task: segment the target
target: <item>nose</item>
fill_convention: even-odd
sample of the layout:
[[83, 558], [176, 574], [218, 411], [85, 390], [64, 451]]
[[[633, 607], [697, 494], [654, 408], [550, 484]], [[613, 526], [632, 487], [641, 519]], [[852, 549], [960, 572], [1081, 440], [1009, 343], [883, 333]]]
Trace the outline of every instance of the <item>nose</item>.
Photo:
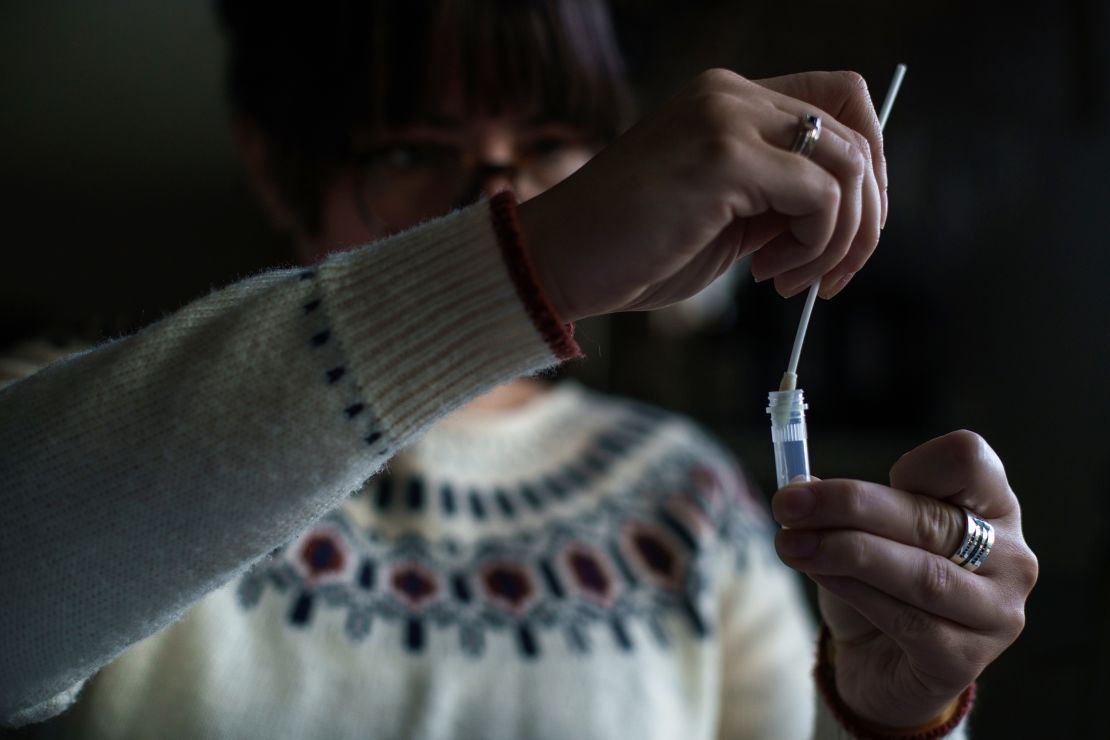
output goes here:
[[481, 162], [475, 169], [474, 176], [476, 185], [483, 195], [488, 197], [505, 190], [512, 189], [517, 170], [514, 165], [505, 163]]
[[461, 193], [457, 196], [455, 206], [460, 207], [471, 204], [483, 197], [490, 197], [506, 190], [515, 191], [514, 182], [516, 175], [516, 168], [511, 164], [503, 164], [488, 162], [480, 162], [473, 167], [466, 185]]

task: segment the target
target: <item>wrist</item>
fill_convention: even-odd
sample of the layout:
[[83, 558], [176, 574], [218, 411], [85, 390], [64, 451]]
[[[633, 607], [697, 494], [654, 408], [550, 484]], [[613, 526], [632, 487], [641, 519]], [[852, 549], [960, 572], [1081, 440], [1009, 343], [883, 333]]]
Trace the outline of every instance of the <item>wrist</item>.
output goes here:
[[827, 626], [822, 624], [818, 648], [818, 659], [814, 671], [815, 680], [823, 701], [842, 728], [853, 736], [862, 740], [935, 740], [948, 736], [965, 718], [973, 706], [976, 693], [976, 684], [971, 684], [953, 700], [926, 720], [912, 724], [899, 722], [895, 724], [875, 721], [856, 711], [842, 698], [837, 689], [835, 666], [835, 646]]
[[489, 206], [492, 224], [501, 250], [503, 261], [525, 310], [534, 325], [559, 359], [563, 360], [581, 357], [582, 353], [574, 339], [574, 326], [566, 322], [564, 315], [552, 300], [552, 294], [541, 278], [537, 266], [528, 249], [520, 222], [520, 212], [513, 194], [507, 190], [490, 198]]
[[516, 220], [520, 231], [522, 245], [534, 269], [536, 280], [554, 311], [563, 322], [571, 323], [585, 317], [576, 310], [567, 295], [566, 280], [559, 269], [560, 247], [555, 226], [558, 221], [549, 214], [550, 195], [540, 195], [516, 206]]

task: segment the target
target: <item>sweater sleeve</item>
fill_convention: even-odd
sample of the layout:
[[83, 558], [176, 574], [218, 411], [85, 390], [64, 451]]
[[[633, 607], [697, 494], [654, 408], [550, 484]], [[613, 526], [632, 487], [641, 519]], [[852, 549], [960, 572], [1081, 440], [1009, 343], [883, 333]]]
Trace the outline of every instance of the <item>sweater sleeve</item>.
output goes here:
[[286, 541], [367, 481], [392, 455], [419, 437], [435, 420], [494, 386], [576, 355], [577, 347], [541, 295], [512, 223], [513, 202], [502, 199], [477, 205], [366, 248], [334, 256], [315, 268], [267, 272], [219, 290], [134, 335], [62, 360], [0, 390], [0, 566], [4, 608], [0, 610], [0, 724], [18, 725], [45, 719], [71, 704], [82, 683], [131, 644], [167, 626], [204, 596]]

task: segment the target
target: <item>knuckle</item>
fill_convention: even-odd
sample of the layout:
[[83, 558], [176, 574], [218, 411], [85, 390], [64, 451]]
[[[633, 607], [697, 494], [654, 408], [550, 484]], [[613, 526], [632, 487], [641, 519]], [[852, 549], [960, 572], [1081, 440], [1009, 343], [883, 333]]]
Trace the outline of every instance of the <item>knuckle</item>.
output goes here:
[[[912, 532], [915, 542], [929, 550], [944, 551], [957, 547], [963, 533], [953, 515], [951, 508], [934, 499], [918, 498], [918, 505], [913, 508], [912, 523]], [[955, 541], [955, 545], [950, 546]]]
[[963, 674], [969, 678], [979, 675], [991, 662], [997, 653], [990, 641], [980, 640], [959, 640], [955, 638], [949, 638], [946, 642], [945, 649], [946, 653], [955, 657], [957, 665], [962, 667]]
[[816, 197], [821, 208], [835, 212], [839, 207], [841, 196], [841, 188], [839, 182], [834, 178], [830, 176], [826, 176], [821, 178], [816, 188]]
[[740, 75], [730, 70], [723, 68], [718, 67], [705, 70], [695, 77], [694, 81], [695, 85], [704, 89], [711, 89], [734, 86], [739, 81], [743, 79]]
[[843, 511], [845, 518], [849, 521], [858, 521], [869, 509], [867, 498], [864, 487], [859, 481], [849, 480], [844, 482], [836, 497], [836, 502]]
[[848, 172], [851, 176], [853, 181], [857, 183], [863, 179], [868, 165], [867, 159], [859, 147], [849, 147], [846, 153]]
[[871, 559], [871, 553], [865, 538], [854, 533], [843, 535], [839, 540], [837, 549], [841, 551], [841, 556], [844, 561], [844, 565], [853, 570], [866, 570]]
[[909, 642], [918, 642], [935, 636], [937, 628], [935, 620], [923, 611], [907, 604], [898, 608], [893, 617], [892, 624], [893, 636]]
[[871, 142], [869, 138], [862, 133], [854, 129], [850, 129], [850, 134], [855, 144], [866, 164], [871, 164]]
[[932, 603], [946, 595], [950, 586], [951, 574], [948, 562], [938, 557], [929, 557], [924, 559], [924, 564], [917, 572], [915, 579], [914, 588], [919, 599], [919, 603], [926, 604]]
[[725, 93], [714, 91], [705, 91], [696, 95], [691, 102], [690, 108], [708, 125], [711, 132], [722, 133], [728, 129], [727, 124], [733, 117], [735, 106], [733, 99]]
[[1026, 623], [1026, 618], [1024, 606], [1020, 606], [1007, 612], [1004, 616], [1003, 621], [1003, 632], [1011, 643], [1017, 639], [1023, 631]]
[[701, 154], [708, 162], [734, 162], [740, 156], [738, 144], [722, 131], [708, 131], [701, 144]]
[[866, 81], [860, 73], [849, 70], [842, 70], [835, 73], [842, 79], [844, 84], [866, 95], [868, 90]]
[[979, 462], [986, 456], [986, 452], [989, 448], [983, 437], [977, 433], [966, 429], [962, 429], [951, 433], [948, 438], [952, 453], [956, 460], [964, 464], [975, 464]]
[[964, 429], [950, 433], [946, 438], [949, 453], [955, 465], [969, 477], [986, 470], [1001, 467], [1001, 462], [994, 451], [982, 436], [975, 432]]
[[1017, 559], [1020, 562], [1016, 568], [1019, 578], [1019, 582], [1024, 589], [1026, 594], [1030, 593], [1037, 582], [1039, 575], [1039, 561], [1034, 553], [1026, 547], [1026, 551], [1025, 556]]
[[738, 167], [745, 161], [747, 148], [742, 140], [723, 130], [710, 131], [706, 135], [701, 143], [700, 153], [705, 163], [716, 163], [721, 166], [728, 167]]

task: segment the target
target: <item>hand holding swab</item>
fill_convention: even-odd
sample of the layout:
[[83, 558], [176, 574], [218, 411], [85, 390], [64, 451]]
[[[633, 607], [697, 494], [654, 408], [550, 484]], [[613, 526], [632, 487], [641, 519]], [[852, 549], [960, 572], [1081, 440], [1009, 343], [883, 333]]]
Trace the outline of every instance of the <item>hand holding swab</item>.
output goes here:
[[[819, 280], [810, 287], [799, 322], [787, 369], [780, 384], [779, 391], [794, 390], [797, 385], [797, 369], [803, 344], [813, 308], [817, 297], [820, 284]], [[898, 64], [891, 83], [879, 114], [879, 122], [880, 132], [884, 129], [907, 69], [906, 64]]]

